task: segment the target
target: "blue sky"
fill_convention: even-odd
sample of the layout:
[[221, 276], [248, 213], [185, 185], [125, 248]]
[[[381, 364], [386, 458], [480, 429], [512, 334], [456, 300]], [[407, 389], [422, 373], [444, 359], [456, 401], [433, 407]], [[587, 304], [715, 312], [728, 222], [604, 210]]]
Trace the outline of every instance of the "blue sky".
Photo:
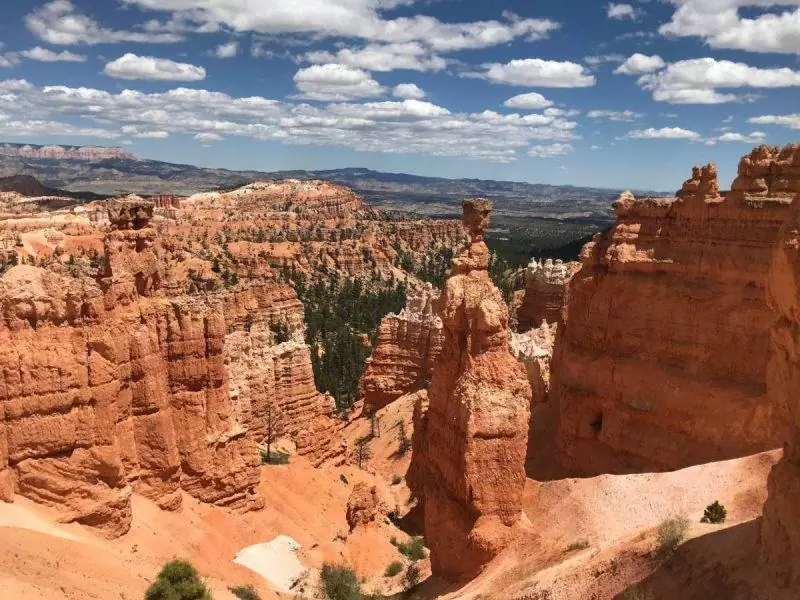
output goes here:
[[576, 0], [559, 2], [458, 0], [57, 0], [2, 3], [0, 28], [0, 139], [14, 142], [122, 145], [141, 157], [238, 169], [334, 168], [352, 166], [448, 177], [475, 177], [549, 183], [672, 190], [688, 177], [693, 164], [717, 162], [723, 188], [734, 178], [737, 159], [757, 143], [784, 144], [800, 138], [800, 0], [629, 0], [617, 4]]

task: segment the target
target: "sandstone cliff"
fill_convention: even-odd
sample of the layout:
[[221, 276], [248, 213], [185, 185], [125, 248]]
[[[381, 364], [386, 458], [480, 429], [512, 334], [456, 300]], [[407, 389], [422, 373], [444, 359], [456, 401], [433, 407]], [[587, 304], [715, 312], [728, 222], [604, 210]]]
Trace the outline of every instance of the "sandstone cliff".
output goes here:
[[523, 300], [517, 311], [518, 330], [522, 332], [541, 325], [543, 321], [550, 323], [561, 323], [561, 314], [566, 298], [566, 289], [569, 280], [580, 265], [576, 262], [566, 262], [549, 259], [542, 261], [533, 259], [525, 270], [525, 288]]
[[409, 294], [406, 306], [400, 313], [387, 315], [382, 321], [379, 327], [375, 350], [369, 359], [360, 383], [361, 393], [368, 411], [378, 410], [402, 396], [427, 385], [441, 350], [442, 338], [442, 322], [438, 315], [440, 292], [427, 285]]
[[[794, 199], [790, 217], [782, 230], [773, 253], [768, 292], [768, 301], [778, 318], [772, 328], [771, 336], [772, 354], [767, 371], [767, 384], [770, 397], [778, 409], [786, 415], [791, 424], [783, 458], [773, 469], [768, 483], [769, 495], [765, 506], [761, 533], [762, 555], [774, 573], [777, 584], [796, 589], [800, 584], [800, 464], [800, 195]], [[794, 167], [796, 174], [800, 175], [800, 150], [796, 155]]]
[[[764, 298], [772, 245], [788, 211], [789, 199], [783, 190], [798, 186], [800, 153], [794, 145], [781, 150], [760, 147], [741, 161], [734, 192], [720, 196], [714, 165], [696, 168], [675, 199], [637, 199], [627, 192], [614, 204], [618, 222], [609, 232], [597, 236], [581, 253], [582, 267], [570, 281], [566, 323], [558, 329], [553, 368], [553, 396], [559, 407], [558, 449], [564, 465], [583, 473], [665, 470], [755, 453], [781, 445], [786, 424], [766, 395], [765, 380], [771, 315]], [[769, 184], [757, 184], [767, 172]], [[756, 188], [757, 194], [741, 191]]]
[[[452, 275], [446, 282], [441, 300], [443, 331], [442, 351], [435, 367], [428, 394], [420, 393], [416, 410], [412, 463], [407, 480], [423, 503], [426, 538], [431, 550], [431, 561], [434, 574], [452, 580], [474, 577], [509, 541], [522, 513], [521, 502], [525, 479], [524, 466], [531, 394], [524, 368], [508, 351], [508, 311], [500, 293], [491, 282], [487, 270], [489, 252], [482, 238], [492, 204], [484, 199], [464, 202], [464, 222], [470, 234], [471, 242], [468, 248], [453, 260]], [[425, 395], [430, 403], [423, 415]]]

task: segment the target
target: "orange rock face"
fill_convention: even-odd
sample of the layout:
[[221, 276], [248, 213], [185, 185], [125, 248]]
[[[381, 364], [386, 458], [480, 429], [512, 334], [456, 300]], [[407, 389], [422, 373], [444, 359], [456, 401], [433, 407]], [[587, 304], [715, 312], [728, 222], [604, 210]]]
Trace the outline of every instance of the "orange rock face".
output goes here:
[[443, 324], [443, 343], [427, 395], [429, 404], [423, 415], [424, 392], [419, 395], [415, 418], [412, 463], [407, 480], [424, 504], [424, 524], [434, 574], [452, 580], [474, 577], [510, 540], [522, 513], [521, 500], [525, 479], [524, 466], [531, 394], [524, 367], [510, 354], [508, 344], [508, 311], [500, 293], [490, 280], [487, 271], [489, 252], [482, 240], [492, 204], [484, 200], [464, 202], [464, 221], [471, 238], [469, 247], [453, 260], [452, 276], [447, 280], [441, 299], [441, 316]]
[[[675, 199], [637, 199], [627, 192], [615, 204], [617, 223], [609, 232], [598, 236], [582, 250], [582, 266], [570, 282], [566, 323], [558, 331], [553, 367], [552, 396], [559, 406], [558, 450], [565, 465], [586, 474], [646, 470], [667, 470], [755, 453], [782, 445], [786, 423], [766, 394], [765, 374], [769, 351], [769, 329], [773, 318], [764, 299], [772, 247], [788, 212], [788, 198], [732, 193], [725, 197], [719, 196], [715, 168], [711, 165], [696, 170]], [[785, 163], [800, 160], [796, 147], [789, 152], [758, 149], [751, 156], [766, 152], [774, 162], [758, 168], [782, 174], [794, 172], [792, 186], [800, 179], [800, 170], [790, 171]]]
[[[800, 464], [800, 200], [796, 198], [789, 218], [781, 233], [773, 254], [768, 291], [768, 301], [778, 318], [772, 329], [771, 342], [773, 351], [767, 371], [767, 384], [770, 397], [777, 407], [788, 416], [791, 426], [783, 459], [774, 467], [769, 480], [769, 496], [764, 508], [761, 537], [762, 543], [762, 554], [780, 584], [796, 588], [800, 583]], [[800, 160], [796, 168], [800, 171]]]
[[549, 323], [560, 323], [562, 318], [561, 314], [566, 298], [566, 292], [568, 281], [579, 266], [579, 263], [548, 259], [544, 261], [533, 259], [525, 270], [525, 289], [523, 301], [517, 310], [518, 330], [523, 332], [541, 325], [543, 321]]
[[399, 315], [390, 314], [383, 319], [379, 327], [376, 347], [368, 362], [360, 383], [361, 392], [368, 411], [378, 410], [402, 396], [421, 388], [428, 383], [441, 350], [442, 338], [442, 322], [438, 315], [438, 307], [440, 292], [435, 290], [429, 284], [419, 290], [409, 294], [406, 306]]
[[381, 497], [377, 486], [371, 486], [364, 482], [359, 482], [354, 487], [348, 500], [347, 507], [346, 518], [351, 531], [360, 526], [366, 526], [379, 519], [386, 513], [387, 509], [386, 503]]

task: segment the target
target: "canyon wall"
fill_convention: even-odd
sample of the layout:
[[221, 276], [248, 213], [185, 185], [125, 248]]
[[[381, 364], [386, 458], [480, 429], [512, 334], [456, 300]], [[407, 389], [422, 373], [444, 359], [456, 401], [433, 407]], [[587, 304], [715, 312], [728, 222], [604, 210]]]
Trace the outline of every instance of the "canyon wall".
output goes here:
[[525, 289], [522, 302], [517, 311], [518, 331], [523, 332], [541, 325], [543, 321], [549, 323], [561, 323], [561, 313], [565, 302], [567, 284], [572, 275], [579, 268], [579, 263], [548, 259], [541, 261], [534, 258], [525, 270]]
[[560, 460], [569, 468], [585, 474], [677, 469], [685, 466], [741, 456], [781, 446], [786, 428], [785, 420], [766, 395], [765, 375], [769, 353], [769, 329], [773, 319], [764, 297], [772, 248], [800, 179], [797, 168], [800, 155], [795, 144], [783, 149], [760, 147], [742, 159], [732, 193], [720, 196], [714, 165], [696, 168], [675, 199], [637, 199], [625, 192], [614, 204], [618, 221], [611, 230], [598, 236], [582, 250], [581, 268], [570, 281], [565, 325], [558, 327], [551, 394], [559, 409], [557, 445]]
[[442, 337], [442, 322], [438, 314], [440, 293], [427, 283], [424, 287], [409, 293], [406, 306], [399, 314], [389, 314], [382, 320], [378, 330], [377, 342], [360, 381], [360, 389], [368, 412], [378, 410], [402, 396], [424, 387], [430, 380], [432, 372], [441, 351]]
[[442, 351], [434, 369], [428, 392], [422, 391], [417, 396], [412, 462], [408, 475], [409, 484], [423, 504], [426, 539], [430, 548], [433, 574], [451, 580], [461, 580], [473, 577], [508, 544], [522, 513], [521, 502], [525, 479], [524, 467], [531, 396], [530, 388], [523, 365], [510, 354], [508, 343], [508, 309], [500, 293], [490, 280], [487, 270], [489, 253], [482, 236], [492, 207], [485, 199], [464, 202], [464, 222], [470, 234], [470, 246], [453, 260], [451, 277], [446, 281], [440, 302], [443, 327]]
[[[768, 499], [765, 505], [761, 533], [762, 554], [776, 582], [788, 588], [800, 587], [800, 473], [800, 195], [793, 202], [791, 214], [781, 233], [773, 254], [768, 291], [768, 301], [778, 318], [771, 331], [772, 354], [767, 371], [767, 382], [770, 398], [791, 422], [783, 459], [774, 467], [768, 482]], [[795, 168], [800, 175], [800, 160], [796, 160]]]

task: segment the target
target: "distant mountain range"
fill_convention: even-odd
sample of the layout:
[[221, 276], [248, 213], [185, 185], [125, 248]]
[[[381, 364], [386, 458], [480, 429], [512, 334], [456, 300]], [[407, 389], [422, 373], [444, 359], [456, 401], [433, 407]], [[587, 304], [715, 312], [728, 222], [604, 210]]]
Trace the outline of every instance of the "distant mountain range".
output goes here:
[[0, 177], [27, 175], [37, 178], [45, 187], [104, 195], [115, 195], [128, 193], [189, 195], [197, 192], [237, 187], [254, 180], [278, 178], [323, 179], [347, 185], [362, 195], [367, 202], [377, 207], [412, 211], [434, 217], [457, 217], [461, 214], [460, 204], [463, 197], [484, 196], [496, 201], [496, 216], [507, 220], [550, 219], [604, 223], [614, 219], [611, 204], [620, 190], [569, 186], [557, 186], [504, 181], [426, 177], [399, 173], [385, 173], [362, 168], [349, 168], [319, 171], [294, 170], [273, 172], [245, 171], [197, 167], [138, 158], [122, 149], [73, 146], [44, 146], [0, 143]]

